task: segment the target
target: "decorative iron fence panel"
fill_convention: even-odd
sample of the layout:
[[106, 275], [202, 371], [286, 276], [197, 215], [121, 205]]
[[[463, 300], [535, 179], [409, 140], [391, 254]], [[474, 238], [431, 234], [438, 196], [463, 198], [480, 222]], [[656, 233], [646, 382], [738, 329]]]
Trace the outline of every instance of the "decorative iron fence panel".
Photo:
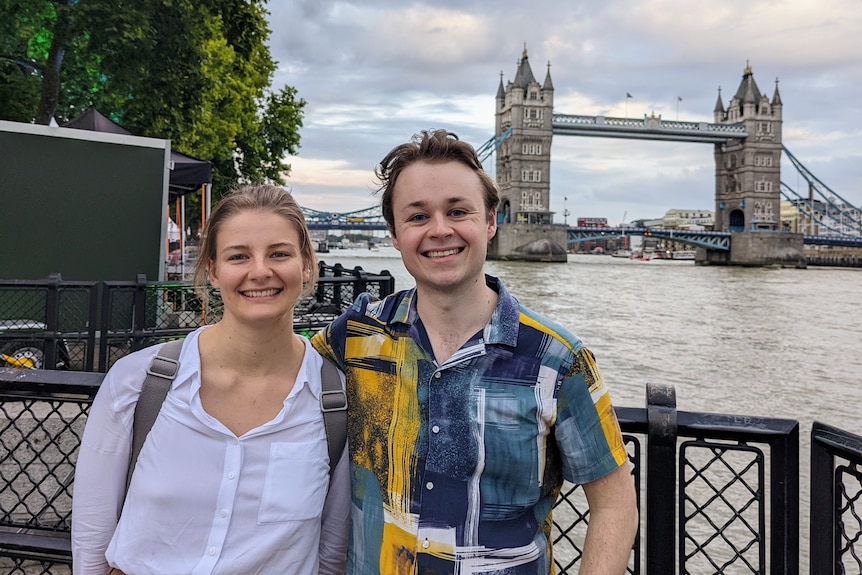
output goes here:
[[862, 437], [819, 422], [814, 422], [811, 433], [811, 484], [810, 543], [811, 573], [862, 574]]
[[[637, 536], [627, 573], [652, 575], [720, 573], [749, 573], [781, 575], [799, 572], [798, 461], [798, 423], [792, 420], [678, 411], [673, 387], [647, 384], [646, 410], [626, 407], [616, 409], [626, 442], [639, 497], [642, 532]], [[582, 489], [565, 488], [555, 508], [553, 534], [555, 562], [559, 573], [577, 573], [589, 514]], [[642, 456], [640, 436], [646, 436], [646, 457]], [[558, 511], [571, 519], [561, 522]]]
[[29, 575], [43, 573], [56, 575], [70, 573], [70, 545], [71, 509], [74, 469], [88, 410], [104, 374], [71, 371], [0, 368], [0, 573]]

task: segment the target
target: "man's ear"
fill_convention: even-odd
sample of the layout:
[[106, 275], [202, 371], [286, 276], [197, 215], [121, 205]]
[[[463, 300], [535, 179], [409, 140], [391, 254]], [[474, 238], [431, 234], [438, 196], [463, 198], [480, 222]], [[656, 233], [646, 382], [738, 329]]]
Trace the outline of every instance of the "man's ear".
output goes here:
[[487, 240], [489, 241], [493, 238], [496, 233], [497, 229], [497, 211], [495, 207], [494, 209], [490, 210], [488, 216], [488, 221]]

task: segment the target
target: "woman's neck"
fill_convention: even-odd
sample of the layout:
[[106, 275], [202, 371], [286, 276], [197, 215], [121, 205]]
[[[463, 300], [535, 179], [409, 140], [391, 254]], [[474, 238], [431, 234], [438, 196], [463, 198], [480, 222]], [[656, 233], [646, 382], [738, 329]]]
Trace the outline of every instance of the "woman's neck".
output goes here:
[[291, 322], [279, 322], [271, 326], [248, 326], [224, 319], [201, 333], [199, 346], [202, 361], [210, 361], [221, 367], [241, 372], [247, 375], [277, 373], [296, 365], [304, 355], [305, 347], [304, 343], [293, 331]]

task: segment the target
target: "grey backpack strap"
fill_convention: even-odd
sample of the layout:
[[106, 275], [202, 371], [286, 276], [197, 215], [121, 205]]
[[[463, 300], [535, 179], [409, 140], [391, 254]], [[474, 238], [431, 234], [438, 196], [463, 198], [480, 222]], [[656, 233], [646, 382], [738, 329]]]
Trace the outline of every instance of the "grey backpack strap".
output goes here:
[[342, 386], [337, 367], [330, 361], [324, 358], [321, 370], [322, 391], [320, 397], [321, 410], [323, 414], [325, 428], [327, 439], [329, 456], [330, 478], [334, 469], [341, 457], [346, 441], [347, 403], [346, 394]]
[[183, 343], [183, 339], [169, 341], [162, 345], [158, 353], [152, 360], [148, 368], [141, 392], [135, 408], [132, 433], [132, 443], [129, 466], [127, 474], [126, 490], [128, 490], [137, 459], [145, 440], [157, 417], [165, 398], [179, 367], [178, 359]]

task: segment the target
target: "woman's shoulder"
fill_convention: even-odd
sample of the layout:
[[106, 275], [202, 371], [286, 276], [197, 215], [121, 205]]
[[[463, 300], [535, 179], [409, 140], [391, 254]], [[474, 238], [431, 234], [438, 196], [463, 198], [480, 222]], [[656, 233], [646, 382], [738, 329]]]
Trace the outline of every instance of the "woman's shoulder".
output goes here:
[[[160, 352], [165, 342], [160, 342], [130, 353], [117, 360], [108, 371], [105, 378], [105, 383], [116, 387], [117, 391], [126, 390], [132, 393], [139, 393], [142, 387], [149, 368], [153, 360]], [[188, 334], [184, 339], [179, 359], [181, 365], [190, 359], [190, 354], [197, 353], [197, 340], [199, 333], [205, 328], [200, 328]]]

